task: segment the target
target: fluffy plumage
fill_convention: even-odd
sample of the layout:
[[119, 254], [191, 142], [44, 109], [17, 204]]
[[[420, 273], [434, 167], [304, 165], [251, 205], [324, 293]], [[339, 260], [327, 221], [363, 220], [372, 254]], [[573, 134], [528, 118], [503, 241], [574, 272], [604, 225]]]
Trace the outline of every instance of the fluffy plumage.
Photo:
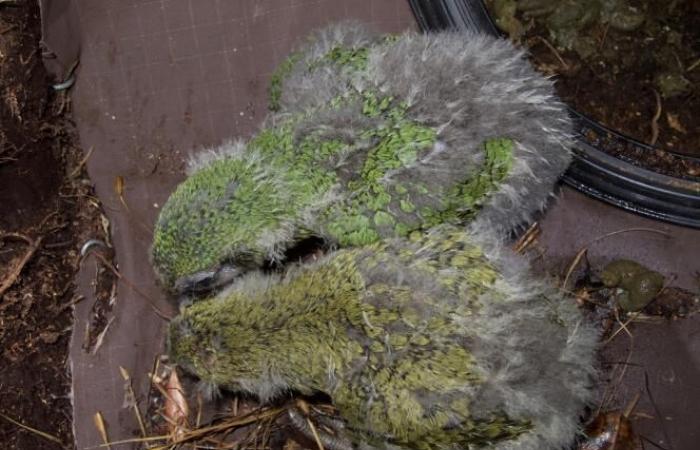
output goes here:
[[522, 52], [506, 41], [486, 36], [451, 32], [428, 35], [409, 33], [396, 37], [378, 37], [355, 25], [341, 25], [317, 33], [284, 63], [273, 81], [273, 102], [278, 112], [270, 116], [261, 132], [248, 143], [231, 142], [203, 154], [193, 163], [190, 177], [176, 190], [163, 208], [156, 227], [153, 251], [154, 266], [168, 288], [182, 291], [200, 284], [219, 285], [266, 260], [282, 260], [285, 250], [312, 235], [340, 247], [364, 245], [386, 237], [403, 236], [443, 223], [472, 224], [476, 228], [508, 231], [543, 207], [555, 181], [569, 163], [570, 122], [563, 105], [554, 98], [551, 82], [531, 69]]
[[463, 449], [491, 445], [496, 449], [557, 449], [570, 444], [577, 430], [579, 414], [590, 399], [596, 331], [583, 321], [572, 301], [529, 275], [525, 263], [502, 251], [486, 236], [477, 236], [443, 226], [409, 240], [400, 238], [332, 253], [316, 263], [295, 268], [284, 275], [247, 274], [216, 298], [194, 304], [170, 324], [169, 349], [172, 359], [209, 384], [256, 395], [264, 402], [291, 391], [308, 394], [319, 391], [329, 393], [345, 422], [350, 439], [360, 448]]

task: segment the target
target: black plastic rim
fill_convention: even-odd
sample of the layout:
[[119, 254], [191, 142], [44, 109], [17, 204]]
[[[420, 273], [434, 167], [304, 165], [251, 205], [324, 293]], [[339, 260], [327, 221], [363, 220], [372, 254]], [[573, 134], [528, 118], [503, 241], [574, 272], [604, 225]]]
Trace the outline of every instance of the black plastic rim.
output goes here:
[[[610, 155], [598, 149], [581, 137], [577, 141], [574, 151], [574, 160], [563, 178], [564, 183], [590, 196], [629, 211], [653, 218], [700, 229], [700, 180], [667, 176], [639, 167]], [[422, 30], [427, 31], [450, 29], [468, 30], [496, 35], [500, 35], [481, 0], [408, 0]], [[650, 150], [648, 146], [609, 129], [570, 108], [576, 123], [578, 135], [582, 136], [589, 129], [600, 135], [622, 144]], [[695, 159], [678, 155], [680, 158]]]

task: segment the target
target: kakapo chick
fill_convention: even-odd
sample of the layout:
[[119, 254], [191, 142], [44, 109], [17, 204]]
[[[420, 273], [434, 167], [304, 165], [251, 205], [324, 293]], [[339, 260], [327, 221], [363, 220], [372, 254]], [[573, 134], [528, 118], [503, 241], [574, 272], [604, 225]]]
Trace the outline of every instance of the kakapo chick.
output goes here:
[[402, 236], [443, 223], [466, 224], [507, 232], [544, 206], [554, 183], [569, 163], [570, 122], [564, 106], [554, 97], [551, 81], [533, 71], [522, 52], [504, 40], [487, 36], [450, 32], [427, 35], [408, 33], [391, 39], [374, 35], [355, 25], [341, 25], [318, 32], [283, 67], [283, 76], [277, 78], [281, 91], [278, 100], [279, 112], [270, 116], [259, 133], [247, 143], [231, 142], [201, 154], [192, 164], [188, 177], [169, 198], [157, 221], [152, 252], [154, 267], [167, 289], [181, 293], [220, 287], [244, 272], [284, 259], [285, 252], [308, 237], [316, 237], [337, 248], [364, 245], [386, 237]]
[[523, 262], [497, 252], [498, 245], [484, 251], [481, 238], [450, 227], [439, 227], [411, 240], [400, 238], [333, 252], [315, 263], [292, 266], [286, 275], [250, 273], [213, 298], [193, 304], [174, 320], [169, 327], [169, 351], [173, 361], [200, 378], [207, 385], [255, 395], [263, 402], [294, 392], [308, 394], [323, 392], [330, 395], [345, 423], [345, 432], [355, 448], [467, 449], [490, 445], [497, 449], [557, 449], [571, 443], [577, 431], [579, 415], [590, 400], [596, 330], [583, 321], [573, 303], [551, 288], [527, 275]]

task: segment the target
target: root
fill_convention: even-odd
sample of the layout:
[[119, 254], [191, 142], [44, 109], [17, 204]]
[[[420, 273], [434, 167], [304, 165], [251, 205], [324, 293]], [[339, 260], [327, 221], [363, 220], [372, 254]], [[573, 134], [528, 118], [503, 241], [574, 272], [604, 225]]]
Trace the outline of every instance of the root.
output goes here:
[[39, 237], [35, 241], [20, 233], [7, 233], [0, 236], [0, 240], [11, 239], [23, 241], [29, 245], [23, 256], [15, 263], [10, 272], [8, 277], [0, 283], [0, 299], [8, 289], [16, 282], [25, 266], [31, 259], [41, 245], [43, 237]]

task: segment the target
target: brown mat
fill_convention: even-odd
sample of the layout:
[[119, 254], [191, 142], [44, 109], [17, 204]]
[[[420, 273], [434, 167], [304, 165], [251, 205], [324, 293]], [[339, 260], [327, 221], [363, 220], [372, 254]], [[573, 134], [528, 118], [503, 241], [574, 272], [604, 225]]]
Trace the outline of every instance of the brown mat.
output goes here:
[[[371, 23], [379, 30], [394, 32], [416, 26], [408, 4], [403, 0], [159, 0], [78, 0], [74, 2], [80, 19], [82, 46], [81, 64], [73, 93], [74, 111], [84, 149], [93, 149], [87, 167], [111, 224], [119, 271], [128, 283], [120, 283], [112, 321], [96, 354], [83, 352], [84, 332], [94, 301], [90, 284], [94, 277], [93, 256], [85, 262], [78, 280], [87, 299], [78, 305], [71, 354], [73, 372], [75, 435], [79, 450], [102, 443], [91, 418], [98, 410], [103, 414], [111, 440], [136, 436], [138, 428], [132, 411], [123, 408], [124, 389], [118, 366], [126, 368], [132, 376], [142, 403], [155, 356], [161, 351], [163, 322], [138, 292], [145, 294], [163, 309], [169, 308], [158, 291], [148, 259], [152, 225], [159, 209], [176, 183], [183, 178], [184, 160], [199, 147], [215, 144], [229, 137], [250, 135], [266, 114], [266, 88], [271, 71], [289, 51], [294, 42], [314, 28], [338, 19], [352, 18]], [[123, 204], [113, 186], [118, 176], [124, 181]]]
[[[378, 29], [390, 32], [416, 26], [405, 0], [74, 0], [81, 28], [82, 52], [78, 81], [73, 92], [74, 111], [84, 149], [93, 149], [87, 165], [110, 222], [119, 269], [127, 283], [120, 283], [112, 322], [98, 351], [93, 356], [82, 351], [84, 329], [92, 307], [93, 258], [86, 261], [78, 279], [87, 300], [78, 304], [71, 356], [73, 373], [76, 439], [79, 450], [102, 443], [91, 418], [98, 410], [103, 414], [112, 440], [135, 436], [137, 428], [132, 412], [123, 408], [123, 386], [119, 365], [131, 372], [141, 401], [148, 385], [146, 376], [161, 348], [163, 322], [140, 294], [144, 294], [164, 309], [168, 308], [154, 282], [147, 255], [151, 237], [151, 226], [173, 186], [183, 178], [184, 160], [199, 148], [233, 136], [249, 136], [266, 113], [266, 86], [273, 67], [286, 55], [294, 40], [304, 36], [310, 29], [334, 20], [351, 17], [375, 24]], [[638, 409], [653, 418], [635, 419], [643, 434], [664, 447], [677, 450], [694, 448], [699, 435], [693, 424], [700, 415], [700, 389], [698, 339], [700, 322], [696, 319], [639, 328], [625, 390], [617, 394], [622, 405], [638, 391], [643, 395]], [[560, 267], [569, 263], [578, 250], [599, 236], [622, 229], [644, 227], [666, 230], [675, 237], [669, 240], [642, 232], [623, 233], [591, 245], [589, 255], [592, 263], [605, 261], [613, 255], [634, 258], [665, 274], [678, 276], [676, 283], [697, 290], [694, 272], [699, 270], [700, 232], [644, 219], [607, 206], [565, 189], [562, 198], [548, 213], [542, 224], [542, 241], [548, 260]], [[55, 50], [61, 61], [68, 61], [75, 47], [51, 40], [60, 33], [48, 34], [47, 46]], [[617, 338], [606, 358], [626, 361], [628, 340]], [[123, 203], [114, 189], [116, 178], [124, 180]], [[645, 372], [649, 380], [649, 390], [645, 385]]]

